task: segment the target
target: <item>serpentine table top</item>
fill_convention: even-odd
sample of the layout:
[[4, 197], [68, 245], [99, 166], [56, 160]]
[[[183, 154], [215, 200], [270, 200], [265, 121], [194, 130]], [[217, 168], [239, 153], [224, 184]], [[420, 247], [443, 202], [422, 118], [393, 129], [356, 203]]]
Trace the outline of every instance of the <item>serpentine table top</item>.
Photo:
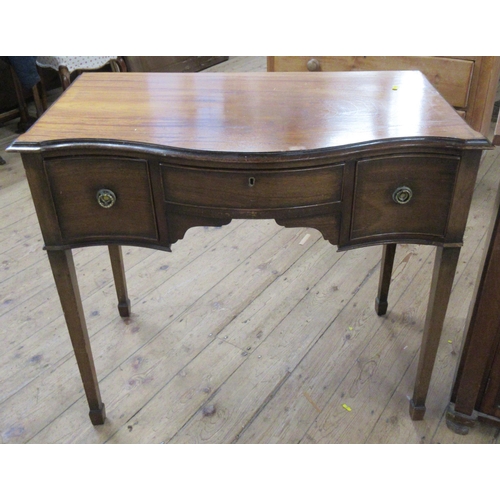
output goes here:
[[398, 140], [439, 139], [480, 145], [485, 143], [483, 136], [469, 127], [419, 71], [383, 72], [306, 73], [213, 73], [193, 74], [123, 73], [110, 75], [105, 73], [84, 73], [40, 119], [34, 127], [16, 141], [18, 150], [31, 145], [45, 145], [83, 140], [136, 144], [188, 150], [246, 154], [277, 152], [307, 151]]

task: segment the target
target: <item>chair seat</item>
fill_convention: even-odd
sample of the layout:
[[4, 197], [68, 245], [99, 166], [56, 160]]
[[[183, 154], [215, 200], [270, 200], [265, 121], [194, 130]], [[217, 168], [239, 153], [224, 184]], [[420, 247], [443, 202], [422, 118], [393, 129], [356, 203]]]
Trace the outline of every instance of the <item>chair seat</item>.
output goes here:
[[77, 70], [87, 70], [98, 69], [104, 66], [113, 60], [117, 60], [117, 56], [37, 56], [37, 65], [46, 68], [51, 68], [58, 71], [61, 66], [66, 67], [70, 73]]

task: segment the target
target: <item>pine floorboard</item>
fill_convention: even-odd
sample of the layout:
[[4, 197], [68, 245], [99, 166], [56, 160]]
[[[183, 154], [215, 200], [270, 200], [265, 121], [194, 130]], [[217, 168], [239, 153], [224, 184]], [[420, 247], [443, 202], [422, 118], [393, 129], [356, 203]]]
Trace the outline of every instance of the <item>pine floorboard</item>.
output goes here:
[[[0, 443], [330, 443], [498, 443], [499, 429], [480, 423], [466, 436], [458, 436], [448, 429], [444, 420], [466, 322], [500, 179], [500, 147], [484, 154], [481, 165], [428, 400], [426, 418], [414, 423], [408, 416], [408, 400], [414, 380], [429, 290], [434, 248], [415, 245], [398, 245], [387, 316], [378, 318], [373, 309], [382, 250], [380, 246], [339, 253], [315, 229], [284, 229], [272, 221], [235, 221], [221, 228], [192, 228], [170, 253], [133, 247], [123, 247], [128, 286], [132, 302], [132, 316], [126, 320], [119, 318], [107, 248], [99, 247], [74, 250], [75, 262], [101, 390], [109, 418], [103, 427], [90, 425], [87, 405], [35, 215], [20, 156], [3, 151], [17, 137], [15, 120], [0, 126], [0, 154], [8, 163], [0, 167]], [[225, 62], [204, 71], [266, 71], [266, 57], [231, 57]], [[48, 100], [55, 99], [59, 91], [53, 91]]]

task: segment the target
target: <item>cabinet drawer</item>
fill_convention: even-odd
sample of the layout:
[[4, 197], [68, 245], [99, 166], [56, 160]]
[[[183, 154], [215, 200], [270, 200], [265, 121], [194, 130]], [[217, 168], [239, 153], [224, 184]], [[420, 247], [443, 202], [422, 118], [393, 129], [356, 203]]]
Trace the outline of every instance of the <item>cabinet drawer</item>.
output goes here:
[[317, 167], [294, 170], [267, 171], [261, 170], [235, 171], [162, 165], [163, 184], [166, 201], [180, 204], [204, 207], [244, 209], [265, 209], [286, 208], [315, 205], [341, 201], [343, 165]]
[[469, 92], [474, 65], [474, 61], [457, 58], [435, 57], [400, 56], [381, 57], [365, 56], [275, 56], [274, 61], [274, 71], [346, 71], [420, 70], [448, 102], [454, 107], [463, 108], [467, 107]]
[[445, 237], [448, 215], [453, 195], [456, 174], [460, 158], [453, 156], [404, 155], [400, 156], [361, 160], [357, 163], [353, 210], [352, 214], [351, 235], [352, 240], [376, 236], [393, 235], [408, 235], [408, 237], [428, 237], [441, 239]]
[[[142, 160], [101, 157], [72, 157], [45, 160], [45, 167], [50, 185], [61, 232], [65, 241], [76, 241], [97, 238], [103, 239], [111, 237], [158, 240], [147, 161]], [[100, 192], [100, 201], [103, 205], [110, 204], [109, 209], [101, 206], [98, 199], [98, 194], [102, 189], [110, 192]]]

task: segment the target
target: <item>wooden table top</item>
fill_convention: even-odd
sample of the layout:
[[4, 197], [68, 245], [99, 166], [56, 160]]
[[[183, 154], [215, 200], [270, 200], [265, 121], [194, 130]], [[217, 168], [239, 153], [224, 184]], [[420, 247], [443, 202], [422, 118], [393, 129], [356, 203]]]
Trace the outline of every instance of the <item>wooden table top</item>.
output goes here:
[[242, 153], [305, 151], [411, 138], [452, 140], [473, 147], [486, 147], [490, 144], [483, 136], [469, 127], [419, 71], [374, 71], [368, 72], [281, 73], [85, 73], [72, 84], [27, 133], [21, 135], [10, 149], [22, 150], [28, 147], [91, 140], [112, 143], [121, 142], [191, 150]]

